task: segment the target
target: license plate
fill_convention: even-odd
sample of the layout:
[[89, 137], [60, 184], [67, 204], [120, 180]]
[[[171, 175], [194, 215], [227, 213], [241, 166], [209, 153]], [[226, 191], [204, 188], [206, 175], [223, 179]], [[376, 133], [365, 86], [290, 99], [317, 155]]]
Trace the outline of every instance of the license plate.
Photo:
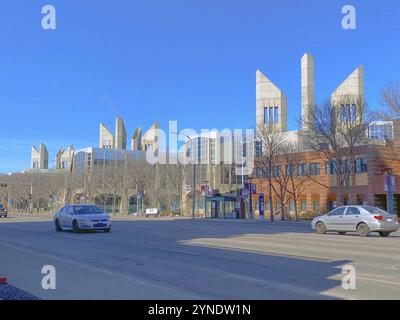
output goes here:
[[98, 224], [94, 224], [94, 227], [105, 227], [106, 225], [107, 224], [99, 223]]
[[388, 223], [389, 222], [393, 221], [393, 219], [389, 218], [387, 218]]

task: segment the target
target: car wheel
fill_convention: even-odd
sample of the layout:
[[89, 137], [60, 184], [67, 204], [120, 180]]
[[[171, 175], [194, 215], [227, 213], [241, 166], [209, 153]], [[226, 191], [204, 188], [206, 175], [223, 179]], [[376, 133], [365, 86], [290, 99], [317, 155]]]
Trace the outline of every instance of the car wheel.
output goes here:
[[61, 226], [60, 225], [58, 218], [56, 221], [55, 219], [55, 226], [56, 232], [61, 232], [62, 230]]
[[345, 235], [347, 233], [345, 232], [339, 232], [338, 231], [339, 235]]
[[365, 223], [362, 223], [357, 226], [357, 230], [358, 234], [362, 237], [367, 237], [369, 235], [370, 231], [368, 227]]
[[318, 222], [316, 225], [316, 232], [319, 234], [325, 234], [326, 232], [326, 227], [324, 223], [322, 222]]
[[74, 219], [73, 226], [73, 232], [76, 233], [80, 233], [80, 229], [77, 221], [75, 220]]
[[111, 230], [111, 228], [108, 228], [104, 229], [104, 231], [105, 233], [109, 233]]
[[391, 232], [378, 232], [381, 237], [388, 237], [389, 236]]

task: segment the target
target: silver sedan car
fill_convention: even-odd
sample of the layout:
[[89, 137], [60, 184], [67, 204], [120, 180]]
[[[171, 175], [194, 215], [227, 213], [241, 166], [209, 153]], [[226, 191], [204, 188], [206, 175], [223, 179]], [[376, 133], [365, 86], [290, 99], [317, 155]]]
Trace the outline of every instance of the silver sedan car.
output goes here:
[[78, 233], [83, 230], [104, 230], [104, 232], [110, 232], [112, 223], [111, 222], [111, 218], [95, 205], [66, 205], [55, 214], [54, 217], [55, 228], [57, 232], [65, 230], [71, 230], [76, 233]]
[[334, 231], [344, 235], [347, 232], [357, 232], [360, 236], [364, 237], [368, 236], [371, 232], [378, 232], [381, 237], [386, 237], [400, 228], [397, 215], [392, 215], [381, 209], [376, 207], [363, 205], [350, 205], [337, 208], [325, 215], [319, 216], [313, 219], [312, 223], [312, 227], [318, 234], [324, 234], [328, 231]]

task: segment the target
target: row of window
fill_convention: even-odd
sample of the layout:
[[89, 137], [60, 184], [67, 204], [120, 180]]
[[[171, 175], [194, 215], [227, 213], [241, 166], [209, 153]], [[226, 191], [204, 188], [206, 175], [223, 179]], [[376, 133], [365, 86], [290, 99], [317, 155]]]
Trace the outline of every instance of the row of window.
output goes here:
[[[315, 176], [319, 176], [321, 168], [320, 167], [320, 163], [315, 162], [313, 163], [308, 163], [298, 164], [296, 169], [293, 164], [285, 165], [285, 176], [293, 176], [297, 173], [297, 176], [309, 176], [307, 175]], [[355, 161], [354, 169], [355, 173], [363, 173], [368, 172], [367, 159], [360, 158]], [[262, 168], [255, 168], [254, 174], [256, 178], [267, 177], [271, 176], [271, 170], [267, 167]], [[326, 174], [333, 175], [337, 173], [335, 169], [336, 163], [331, 161], [326, 164]], [[274, 166], [272, 169], [272, 177], [280, 177], [282, 168], [281, 166]], [[349, 164], [348, 168], [351, 170], [351, 166]]]
[[[297, 172], [296, 172], [294, 164], [286, 165], [285, 168], [285, 176], [293, 176], [297, 173], [297, 176], [304, 176], [311, 175], [315, 176], [320, 175], [320, 163], [307, 163], [297, 165]], [[266, 167], [262, 168], [255, 168], [255, 177], [258, 178], [265, 177], [269, 177], [271, 173], [271, 168]], [[274, 166], [272, 169], [272, 177], [280, 177], [282, 168], [281, 166]]]
[[[317, 200], [312, 202], [312, 208], [313, 212], [318, 213], [320, 212], [320, 201]], [[303, 200], [299, 202], [300, 207], [300, 211], [303, 212], [307, 212], [307, 201], [305, 200]], [[290, 212], [294, 212], [295, 210], [295, 203], [294, 201], [290, 201], [289, 204], [289, 210]], [[265, 208], [267, 211], [270, 210], [270, 205], [268, 201], [266, 201], [265, 204]], [[279, 204], [275, 203], [276, 209], [275, 207], [276, 211], [278, 209], [277, 205]]]
[[279, 121], [279, 115], [278, 106], [274, 106], [276, 107], [265, 107], [264, 110], [264, 124], [277, 124]]
[[357, 107], [355, 104], [349, 105], [351, 104], [344, 105], [344, 104], [340, 106], [340, 113], [341, 121], [344, 122], [355, 122], [357, 119]]

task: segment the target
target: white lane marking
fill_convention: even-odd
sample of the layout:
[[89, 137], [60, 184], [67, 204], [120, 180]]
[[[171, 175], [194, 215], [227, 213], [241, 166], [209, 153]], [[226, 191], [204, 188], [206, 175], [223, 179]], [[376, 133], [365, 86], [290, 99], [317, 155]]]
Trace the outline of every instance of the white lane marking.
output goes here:
[[398, 286], [400, 286], [400, 282], [384, 280], [377, 279], [366, 277], [361, 277], [358, 275], [357, 274], [357, 279], [365, 280], [366, 281], [377, 282], [386, 284], [390, 284]]

